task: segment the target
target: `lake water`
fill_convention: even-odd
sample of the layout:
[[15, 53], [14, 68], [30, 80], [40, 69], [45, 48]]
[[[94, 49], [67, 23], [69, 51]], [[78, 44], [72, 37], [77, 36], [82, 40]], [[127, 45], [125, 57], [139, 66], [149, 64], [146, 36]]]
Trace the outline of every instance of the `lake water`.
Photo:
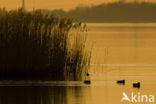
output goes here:
[[[36, 82], [39, 84], [30, 83], [25, 86], [26, 84], [22, 82], [17, 82], [16, 84], [6, 85], [0, 85], [0, 104], [133, 104], [127, 101], [121, 102], [122, 96], [123, 98], [122, 92], [126, 93], [129, 98], [131, 93], [143, 95], [154, 95], [156, 98], [156, 24], [151, 23], [149, 24], [129, 24], [125, 23], [121, 24], [116, 23], [114, 24], [88, 24], [88, 32], [87, 43], [93, 43], [92, 56], [90, 71], [89, 72], [91, 73], [90, 77], [85, 79], [91, 79], [92, 82], [91, 85], [86, 85], [81, 81], [73, 81], [63, 82], [65, 81], [57, 82]], [[139, 89], [132, 87], [132, 83], [136, 82], [141, 82], [141, 88]], [[117, 79], [118, 81], [123, 79], [127, 80], [125, 86], [116, 84]], [[149, 104], [148, 102], [143, 104]]]

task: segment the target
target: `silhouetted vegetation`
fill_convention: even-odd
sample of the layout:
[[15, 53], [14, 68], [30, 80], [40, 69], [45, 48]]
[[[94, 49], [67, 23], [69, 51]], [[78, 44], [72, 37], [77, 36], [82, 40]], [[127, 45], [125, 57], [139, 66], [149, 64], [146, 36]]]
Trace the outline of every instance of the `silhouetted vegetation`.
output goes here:
[[156, 8], [156, 3], [140, 2], [123, 2], [119, 1], [121, 2], [115, 2], [106, 4], [102, 4], [95, 6], [90, 7], [80, 6], [74, 9], [67, 12], [66, 12], [62, 10], [55, 10], [51, 12], [59, 16], [71, 17], [77, 19], [75, 20], [79, 20], [87, 22], [156, 22], [156, 12], [155, 14]]
[[42, 13], [38, 11], [28, 12], [22, 12], [22, 10], [8, 12], [1, 8], [0, 13], [0, 79], [15, 79], [20, 80], [24, 79], [35, 80], [57, 80], [57, 79], [61, 80], [66, 79], [66, 76], [70, 75], [74, 76], [80, 75], [85, 72], [86, 72], [90, 62], [90, 52], [85, 50], [85, 41], [86, 37], [85, 32], [86, 28], [84, 24], [80, 23], [73, 23], [73, 21], [69, 19], [64, 18], [60, 19], [52, 15], [46, 15], [40, 14]]

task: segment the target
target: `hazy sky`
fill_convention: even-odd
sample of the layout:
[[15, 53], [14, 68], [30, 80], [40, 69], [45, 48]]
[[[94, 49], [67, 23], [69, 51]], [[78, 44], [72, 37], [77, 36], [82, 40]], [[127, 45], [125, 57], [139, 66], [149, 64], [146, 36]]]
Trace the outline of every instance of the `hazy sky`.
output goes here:
[[[77, 6], [80, 5], [84, 4], [85, 5], [96, 5], [102, 3], [106, 3], [116, 1], [120, 1], [118, 0], [25, 0], [25, 5], [27, 10], [32, 10], [33, 8], [40, 9], [58, 9], [62, 8], [63, 9], [68, 10]], [[7, 10], [14, 9], [21, 7], [22, 0], [0, 0], [0, 8], [1, 8], [5, 7]], [[138, 0], [141, 1], [149, 1], [153, 2], [156, 1], [156, 0]], [[126, 0], [129, 1], [133, 1], [131, 0]]]

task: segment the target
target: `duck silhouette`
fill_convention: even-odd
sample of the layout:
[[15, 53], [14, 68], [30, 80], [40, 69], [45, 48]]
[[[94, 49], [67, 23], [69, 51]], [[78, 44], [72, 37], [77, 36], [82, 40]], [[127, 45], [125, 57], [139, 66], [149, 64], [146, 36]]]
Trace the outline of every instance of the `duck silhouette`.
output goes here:
[[89, 80], [84, 80], [84, 83], [87, 84], [91, 84], [91, 81]]
[[140, 82], [136, 82], [138, 83], [133, 83], [133, 88], [140, 88]]
[[89, 76], [91, 75], [87, 72], [86, 74], [85, 72], [85, 76]]
[[117, 82], [115, 83], [125, 85], [125, 80], [117, 80]]
[[91, 84], [91, 82], [87, 77], [91, 76], [90, 75], [88, 72], [86, 73], [85, 74], [85, 78], [84, 83], [87, 84]]

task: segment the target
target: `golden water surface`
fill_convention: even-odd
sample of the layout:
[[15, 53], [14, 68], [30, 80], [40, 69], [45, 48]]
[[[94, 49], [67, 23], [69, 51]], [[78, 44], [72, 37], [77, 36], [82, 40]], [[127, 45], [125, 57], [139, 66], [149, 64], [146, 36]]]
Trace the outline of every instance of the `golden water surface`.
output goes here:
[[[135, 95], [136, 94], [140, 93], [140, 95], [152, 95], [156, 96], [156, 24], [130, 24], [126, 23], [122, 24], [100, 24], [88, 24], [88, 32], [87, 43], [93, 43], [92, 56], [91, 66], [89, 71], [91, 75], [86, 79], [90, 78], [92, 82], [91, 85], [87, 85], [83, 84], [84, 83], [80, 81], [56, 82], [61, 84], [52, 83], [46, 86], [34, 86], [36, 87], [30, 86], [0, 86], [0, 104], [133, 104], [127, 101], [121, 102], [122, 96], [123, 98], [122, 92], [124, 92], [130, 97], [132, 91]], [[137, 82], [142, 83], [140, 89], [132, 87], [132, 83]], [[116, 84], [116, 80], [122, 80], [123, 78], [126, 82], [125, 86]], [[138, 104], [151, 104], [149, 103], [135, 103]]]

